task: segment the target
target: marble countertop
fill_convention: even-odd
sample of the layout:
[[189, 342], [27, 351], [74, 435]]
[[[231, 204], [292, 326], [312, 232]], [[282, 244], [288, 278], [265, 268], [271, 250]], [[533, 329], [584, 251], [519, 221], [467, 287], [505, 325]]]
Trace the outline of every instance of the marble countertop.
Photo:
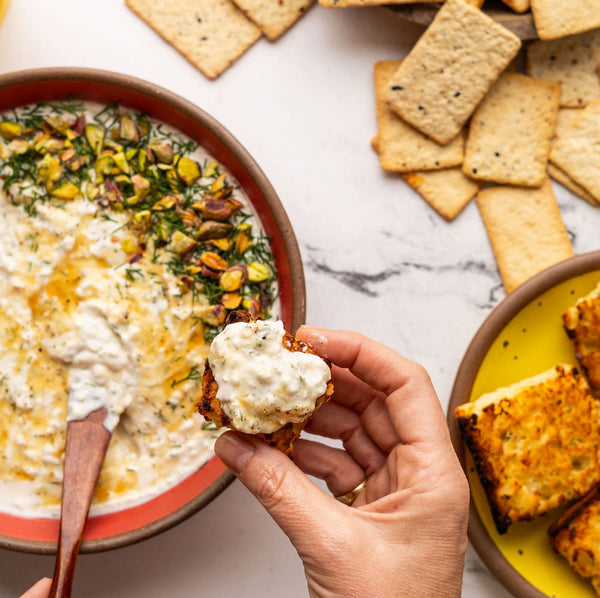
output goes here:
[[[383, 173], [369, 143], [376, 131], [372, 71], [375, 61], [404, 57], [422, 31], [383, 8], [326, 10], [317, 5], [275, 44], [262, 39], [216, 82], [207, 80], [127, 9], [123, 0], [95, 3], [78, 1], [13, 0], [0, 29], [0, 73], [44, 66], [87, 66], [122, 72], [160, 84], [197, 104], [222, 122], [248, 149], [273, 183], [290, 217], [300, 245], [306, 272], [309, 324], [357, 330], [426, 365], [445, 408], [456, 371], [471, 337], [504, 293], [482, 222], [473, 202], [452, 224], [444, 221], [397, 176]], [[308, 594], [299, 559], [287, 539], [240, 483], [236, 482], [215, 501], [181, 525], [148, 541], [112, 552], [81, 556], [76, 574], [74, 595], [89, 597], [161, 598], [168, 595], [222, 598], [276, 596], [303, 598]], [[576, 253], [597, 249], [600, 213], [556, 184], [556, 195]], [[41, 576], [52, 574], [53, 558], [2, 551], [0, 561], [0, 598], [13, 598]], [[462, 590], [464, 598], [510, 597], [469, 547]]]

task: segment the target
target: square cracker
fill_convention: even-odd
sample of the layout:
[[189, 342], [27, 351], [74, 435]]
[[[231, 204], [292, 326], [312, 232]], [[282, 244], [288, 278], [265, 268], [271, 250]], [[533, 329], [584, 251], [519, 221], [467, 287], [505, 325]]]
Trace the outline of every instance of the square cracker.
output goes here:
[[503, 186], [493, 187], [480, 191], [476, 199], [496, 260], [506, 292], [510, 292], [539, 272], [552, 265], [573, 256], [573, 250], [549, 181], [548, 178], [540, 188], [533, 189]]
[[597, 71], [600, 60], [600, 29], [555, 40], [547, 41], [536, 41], [530, 44], [527, 49], [527, 72], [533, 77], [549, 81], [560, 83], [562, 87], [561, 96], [561, 107], [583, 107], [591, 100], [600, 98], [600, 78]]
[[444, 219], [449, 221], [454, 220], [479, 189], [481, 184], [466, 177], [459, 167], [434, 171], [420, 171], [401, 175]]
[[260, 28], [269, 40], [273, 41], [279, 37], [299, 19], [316, 0], [234, 0], [234, 2], [242, 12]]
[[377, 116], [379, 129], [378, 136], [378, 143], [381, 167], [386, 171], [405, 172], [445, 168], [461, 164], [463, 159], [465, 135], [461, 133], [447, 145], [443, 146], [424, 135], [400, 118], [387, 105], [384, 96], [390, 76], [397, 70], [402, 61], [382, 61], [375, 64], [374, 72]]
[[549, 162], [547, 168], [547, 172], [550, 177], [562, 185], [573, 193], [586, 201], [593, 206], [598, 206], [599, 204], [585, 189], [576, 183], [563, 171], [553, 163]]
[[540, 186], [546, 178], [546, 168], [559, 107], [560, 84], [538, 80], [516, 73], [505, 73], [498, 79], [475, 112], [471, 120], [463, 165], [463, 172], [473, 178], [499, 183], [535, 187]]
[[539, 38], [543, 40], [554, 39], [593, 29], [600, 26], [600, 8], [597, 0], [531, 0], [531, 8]]
[[600, 100], [594, 100], [586, 107], [575, 112], [580, 112], [574, 118], [570, 118], [571, 122], [564, 125], [554, 139], [550, 155], [551, 161], [562, 170], [576, 183], [583, 187], [595, 200], [600, 201]]
[[[338, 8], [354, 6], [372, 6], [390, 4], [412, 4], [416, 0], [319, 0], [319, 3], [326, 8]], [[483, 5], [484, 0], [464, 0], [469, 4], [479, 7]], [[421, 3], [432, 4], [439, 4], [445, 0], [421, 0]]]
[[523, 13], [530, 9], [530, 0], [501, 0], [513, 10], [518, 13]]
[[402, 118], [439, 143], [446, 144], [456, 136], [493, 83], [518, 52], [521, 42], [518, 37], [494, 21], [477, 8], [469, 5], [462, 0], [448, 0], [439, 11], [431, 24], [416, 44], [388, 83], [387, 101], [391, 108]]
[[261, 30], [241, 13], [230, 0], [126, 0], [127, 5], [133, 11], [204, 74], [213, 80], [230, 66], [261, 37]]

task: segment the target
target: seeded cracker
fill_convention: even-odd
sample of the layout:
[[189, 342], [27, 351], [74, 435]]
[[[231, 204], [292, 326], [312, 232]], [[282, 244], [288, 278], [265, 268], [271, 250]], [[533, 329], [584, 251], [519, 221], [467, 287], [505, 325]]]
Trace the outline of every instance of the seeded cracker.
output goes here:
[[581, 186], [596, 200], [600, 202], [600, 100], [594, 100], [585, 108], [579, 111], [579, 115], [569, 126], [565, 126], [561, 133], [554, 140], [550, 156], [551, 161], [565, 172], [573, 181]]
[[509, 293], [530, 278], [547, 267], [573, 256], [572, 248], [548, 178], [540, 188], [535, 189], [501, 186], [494, 187], [480, 191], [476, 199], [496, 260], [506, 292]]
[[518, 13], [523, 13], [530, 9], [530, 0], [502, 0], [507, 5], [513, 10]]
[[600, 26], [600, 6], [598, 0], [531, 0], [531, 8], [539, 38], [543, 40], [554, 39], [590, 30]]
[[501, 76], [481, 103], [471, 119], [462, 172], [471, 177], [493, 182], [531, 187], [540, 186], [546, 178], [546, 168], [559, 106], [560, 84], [538, 80], [515, 73], [506, 73]]
[[532, 76], [539, 79], [560, 83], [562, 87], [561, 98], [561, 107], [583, 107], [591, 100], [600, 98], [600, 78], [597, 71], [600, 60], [600, 29], [551, 41], [537, 41], [530, 44], [527, 49], [527, 72]]
[[127, 5], [170, 44], [171, 44], [204, 74], [211, 79], [216, 78], [230, 66], [261, 37], [261, 30], [245, 17], [230, 0], [126, 0]]
[[[319, 3], [326, 8], [340, 8], [354, 6], [370, 6], [390, 4], [407, 4], [414, 3], [415, 0], [319, 0]], [[469, 4], [479, 7], [483, 5], [484, 0], [464, 0]], [[439, 4], [441, 0], [421, 0], [421, 3], [432, 4]]]
[[381, 167], [386, 171], [406, 172], [437, 169], [460, 165], [463, 159], [465, 135], [463, 131], [446, 146], [442, 146], [418, 131], [400, 118], [389, 108], [384, 100], [384, 96], [390, 76], [397, 70], [402, 61], [384, 61], [376, 63], [374, 70], [377, 117], [379, 129], [378, 136], [378, 143]]
[[549, 162], [547, 168], [547, 172], [550, 177], [562, 185], [573, 193], [586, 201], [593, 206], [598, 206], [599, 204], [585, 189], [576, 183], [563, 171], [553, 163]]
[[298, 20], [316, 0], [234, 0], [235, 4], [243, 11], [245, 15], [255, 23], [272, 42], [280, 36]]
[[[571, 191], [591, 204], [595, 206], [599, 204], [586, 190], [575, 182], [564, 171], [551, 161], [552, 152], [547, 167], [548, 175]], [[581, 109], [561, 108], [559, 110], [555, 130], [555, 136], [553, 142], [553, 147], [557, 138], [571, 127], [574, 122], [581, 114]]]
[[449, 221], [453, 220], [462, 210], [479, 189], [481, 185], [465, 176], [460, 167], [433, 171], [423, 171], [408, 173], [401, 176], [444, 218]]
[[517, 53], [521, 44], [519, 38], [484, 14], [481, 10], [467, 4], [462, 0], [448, 0], [439, 11], [431, 24], [398, 69], [388, 84], [387, 101], [391, 108], [400, 116], [421, 131], [442, 144], [450, 142], [459, 132], [493, 83]]

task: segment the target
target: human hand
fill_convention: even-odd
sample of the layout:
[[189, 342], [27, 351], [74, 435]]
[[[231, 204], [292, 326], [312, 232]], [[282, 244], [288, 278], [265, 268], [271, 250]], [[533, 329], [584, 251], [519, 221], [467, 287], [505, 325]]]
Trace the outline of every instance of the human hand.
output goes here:
[[30, 589], [23, 594], [20, 598], [48, 598], [51, 586], [52, 580], [49, 578], [44, 578], [39, 581]]
[[[296, 441], [292, 460], [256, 438], [231, 431], [217, 439], [215, 449], [218, 455], [263, 505], [292, 542], [302, 560], [311, 598], [459, 597], [465, 553], [469, 495], [467, 482], [453, 449], [441, 407], [426, 371], [388, 348], [356, 333], [301, 327], [297, 335], [333, 363], [334, 397], [317, 412], [307, 431], [327, 437], [341, 439], [345, 450], [302, 439]], [[334, 496], [348, 493], [366, 478], [366, 486], [350, 508], [320, 490], [303, 473], [324, 479]]]

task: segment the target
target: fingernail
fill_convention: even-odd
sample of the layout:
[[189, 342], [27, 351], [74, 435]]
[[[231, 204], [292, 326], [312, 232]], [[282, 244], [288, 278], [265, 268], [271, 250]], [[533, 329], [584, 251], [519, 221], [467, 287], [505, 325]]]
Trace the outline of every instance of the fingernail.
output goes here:
[[255, 451], [255, 446], [237, 434], [229, 432], [222, 435], [218, 438], [215, 444], [215, 452], [228, 468], [235, 473], [241, 473], [248, 461]]

